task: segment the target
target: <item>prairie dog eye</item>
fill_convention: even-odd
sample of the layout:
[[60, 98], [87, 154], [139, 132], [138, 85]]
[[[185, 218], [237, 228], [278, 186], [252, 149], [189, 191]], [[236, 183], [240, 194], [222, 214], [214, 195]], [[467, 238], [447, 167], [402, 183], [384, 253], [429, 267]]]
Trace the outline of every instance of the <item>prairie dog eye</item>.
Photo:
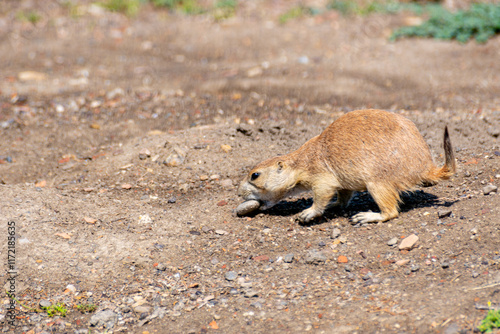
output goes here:
[[251, 178], [250, 177], [251, 181], [253, 181], [259, 177], [260, 175], [260, 173], [256, 172], [254, 173], [252, 173]]

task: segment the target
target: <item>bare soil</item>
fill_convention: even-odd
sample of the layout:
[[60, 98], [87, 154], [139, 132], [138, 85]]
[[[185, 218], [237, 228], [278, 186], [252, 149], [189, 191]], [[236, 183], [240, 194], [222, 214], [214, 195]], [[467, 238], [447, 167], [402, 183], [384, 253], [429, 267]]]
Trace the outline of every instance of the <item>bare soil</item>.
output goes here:
[[[499, 191], [484, 195], [483, 188], [500, 183], [500, 37], [496, 37], [484, 44], [416, 39], [388, 42], [391, 31], [408, 20], [410, 13], [345, 18], [333, 11], [280, 24], [277, 17], [294, 4], [284, 1], [253, 1], [244, 4], [236, 16], [217, 23], [210, 15], [186, 16], [146, 7], [134, 18], [104, 11], [82, 0], [73, 10], [54, 1], [40, 3], [8, 2], [0, 13], [0, 218], [4, 240], [0, 249], [4, 264], [7, 257], [7, 223], [13, 221], [16, 227], [16, 295], [23, 306], [16, 304], [16, 327], [7, 323], [8, 296], [1, 296], [0, 315], [4, 332], [21, 333], [114, 333], [261, 333], [472, 333], [486, 315], [488, 307], [500, 307], [500, 198]], [[438, 165], [444, 162], [442, 143], [444, 125], [448, 125], [458, 161], [458, 173], [450, 180], [405, 196], [400, 217], [386, 223], [353, 226], [348, 218], [359, 211], [379, 210], [367, 193], [358, 194], [346, 210], [329, 210], [323, 218], [308, 226], [298, 224], [294, 216], [312, 203], [308, 196], [286, 200], [270, 210], [248, 217], [237, 217], [233, 211], [240, 202], [236, 187], [249, 168], [266, 158], [294, 150], [345, 112], [363, 108], [385, 108], [413, 119], [426, 140]], [[66, 317], [35, 313], [41, 300], [64, 303], [69, 311]], [[35, 25], [21, 21], [15, 13], [34, 7], [43, 15]], [[93, 324], [91, 317], [107, 309], [118, 315], [110, 324]], [[397, 249], [400, 239], [415, 233], [420, 240], [410, 252]], [[313, 250], [319, 250], [327, 259], [315, 265], [306, 261]], [[98, 306], [94, 312], [82, 314], [76, 307], [84, 304]], [[340, 229], [340, 237], [331, 237], [335, 228]], [[452, 210], [448, 217], [437, 217], [446, 210]], [[0, 275], [5, 280], [10, 277], [5, 269]], [[163, 163], [175, 159], [177, 167]], [[386, 243], [397, 237], [395, 247]], [[283, 260], [293, 254], [292, 263]]]

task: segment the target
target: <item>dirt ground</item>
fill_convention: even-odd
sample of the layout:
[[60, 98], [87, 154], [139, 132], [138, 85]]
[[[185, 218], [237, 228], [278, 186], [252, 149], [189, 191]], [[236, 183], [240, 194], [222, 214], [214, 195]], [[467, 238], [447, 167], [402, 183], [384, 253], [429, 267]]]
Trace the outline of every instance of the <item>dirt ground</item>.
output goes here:
[[[0, 220], [4, 237], [0, 251], [5, 264], [8, 254], [8, 222], [15, 222], [17, 240], [15, 258], [17, 303], [15, 326], [10, 326], [5, 316], [10, 299], [3, 293], [0, 306], [3, 332], [14, 333], [399, 333], [472, 333], [490, 308], [500, 307], [500, 193], [484, 194], [489, 185], [500, 184], [500, 37], [495, 37], [485, 44], [413, 39], [388, 42], [389, 32], [411, 19], [412, 13], [346, 18], [333, 11], [280, 24], [277, 18], [295, 3], [284, 1], [245, 1], [236, 16], [217, 23], [210, 15], [184, 16], [146, 7], [134, 18], [105, 11], [82, 0], [73, 9], [59, 2], [11, 1], [0, 10]], [[363, 108], [385, 108], [413, 119], [429, 145], [437, 165], [444, 162], [442, 143], [444, 125], [448, 125], [459, 169], [452, 179], [405, 196], [400, 217], [385, 223], [352, 226], [349, 217], [358, 212], [378, 209], [368, 193], [358, 194], [345, 210], [330, 210], [312, 225], [300, 225], [294, 217], [312, 202], [308, 196], [288, 200], [250, 217], [237, 217], [234, 210], [240, 202], [236, 187], [250, 167], [266, 158], [294, 150], [345, 112]], [[20, 20], [16, 13], [36, 5], [42, 19], [34, 25]], [[68, 315], [48, 317], [40, 305], [64, 303]], [[411, 251], [399, 251], [399, 241], [413, 233], [420, 238]], [[77, 305], [96, 305], [94, 312], [81, 313]], [[10, 275], [3, 269], [0, 275], [5, 282]]]

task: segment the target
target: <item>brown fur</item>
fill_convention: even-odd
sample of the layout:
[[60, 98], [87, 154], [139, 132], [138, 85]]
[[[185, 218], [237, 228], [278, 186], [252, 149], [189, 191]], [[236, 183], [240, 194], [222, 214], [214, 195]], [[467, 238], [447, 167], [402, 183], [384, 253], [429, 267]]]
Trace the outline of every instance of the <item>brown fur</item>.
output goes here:
[[[299, 220], [306, 222], [322, 215], [326, 208], [337, 205], [347, 205], [354, 191], [363, 191], [368, 190], [381, 210], [381, 214], [368, 212], [360, 213], [352, 217], [355, 222], [385, 221], [397, 217], [401, 192], [412, 190], [418, 184], [435, 184], [440, 180], [449, 178], [455, 173], [456, 167], [452, 146], [446, 127], [444, 136], [445, 164], [441, 169], [434, 164], [428, 146], [413, 123], [401, 115], [381, 110], [357, 110], [344, 115], [327, 127], [324, 132], [308, 141], [297, 150], [286, 155], [272, 158], [265, 161], [253, 168], [241, 183], [238, 194], [246, 200], [257, 200], [269, 207], [273, 205], [283, 198], [298, 192], [312, 190], [313, 194], [313, 205], [299, 214]], [[336, 193], [337, 202], [329, 203]], [[259, 174], [256, 178], [254, 172]]]

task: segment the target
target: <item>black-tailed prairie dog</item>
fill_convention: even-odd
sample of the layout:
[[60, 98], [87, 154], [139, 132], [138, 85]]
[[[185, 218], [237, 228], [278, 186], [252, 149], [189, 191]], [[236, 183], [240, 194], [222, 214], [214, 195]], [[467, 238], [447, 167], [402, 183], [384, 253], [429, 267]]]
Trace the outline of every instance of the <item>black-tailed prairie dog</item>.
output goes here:
[[[413, 122], [398, 114], [380, 110], [356, 110], [343, 115], [326, 128], [324, 132], [308, 141], [298, 149], [290, 153], [263, 161], [251, 170], [241, 183], [238, 192], [245, 200], [237, 209], [237, 214], [245, 214], [260, 207], [262, 209], [270, 208], [283, 198], [305, 191], [313, 191], [313, 205], [299, 214], [298, 219], [302, 222], [308, 222], [322, 215], [326, 209], [338, 205], [347, 206], [354, 191], [368, 191], [376, 202], [381, 212], [361, 212], [352, 217], [352, 221], [361, 223], [387, 221], [398, 216], [398, 207], [401, 192], [413, 190], [416, 185], [436, 184], [440, 180], [448, 179], [455, 173], [456, 165], [453, 151], [447, 128], [444, 131], [444, 141], [445, 163], [443, 167], [437, 167], [433, 162], [429, 148]], [[331, 203], [336, 194], [337, 200]]]

